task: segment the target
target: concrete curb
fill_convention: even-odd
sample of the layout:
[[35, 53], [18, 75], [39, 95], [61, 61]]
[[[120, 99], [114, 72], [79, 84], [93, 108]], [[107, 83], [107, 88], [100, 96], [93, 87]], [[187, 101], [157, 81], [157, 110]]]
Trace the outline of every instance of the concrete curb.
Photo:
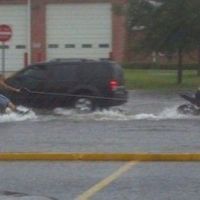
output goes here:
[[42, 152], [33, 153], [17, 152], [8, 152], [4, 153], [0, 153], [0, 161], [200, 161], [200, 153], [67, 153], [54, 153], [46, 152], [48, 153]]

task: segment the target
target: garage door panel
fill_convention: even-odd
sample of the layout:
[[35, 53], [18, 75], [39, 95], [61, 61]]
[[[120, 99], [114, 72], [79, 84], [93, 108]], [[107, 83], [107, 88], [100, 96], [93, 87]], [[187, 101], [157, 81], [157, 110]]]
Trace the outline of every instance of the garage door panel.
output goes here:
[[[109, 52], [110, 51], [104, 52], [106, 51], [98, 51], [98, 53], [97, 53], [93, 50], [81, 51], [77, 51], [77, 49], [74, 53], [74, 51], [68, 51], [70, 52], [64, 51], [58, 55], [57, 56], [56, 58], [89, 58], [94, 59], [105, 58]], [[52, 53], [48, 56], [50, 56], [49, 60], [54, 58], [54, 57], [57, 52], [56, 50], [50, 52]]]
[[[68, 37], [98, 37], [102, 37], [107, 38], [110, 33], [110, 31], [109, 29], [105, 29], [102, 27], [103, 28], [98, 27], [98, 28], [93, 27], [92, 29], [86, 26], [84, 27], [85, 26], [77, 28], [78, 27], [68, 29], [67, 27], [59, 29], [56, 29], [61, 33], [58, 33], [58, 31], [54, 30], [51, 32], [51, 36], [48, 37], [50, 38], [48, 39], [57, 37], [56, 38], [60, 37], [61, 38], [65, 36], [65, 38]], [[88, 29], [90, 30], [88, 34]], [[76, 35], [75, 33], [76, 31]]]
[[[110, 44], [110, 40], [109, 39], [105, 39], [105, 37], [108, 35], [104, 34], [101, 34], [89, 36], [90, 35], [86, 36], [78, 35], [74, 36], [71, 34], [72, 35], [64, 34], [64, 36], [60, 36], [58, 41], [56, 33], [55, 35], [54, 35], [52, 35], [49, 39], [48, 45], [49, 44], [53, 42], [54, 43], [58, 43], [62, 44], [66, 43], [75, 42], [78, 44], [81, 40], [81, 43], [92, 41], [90, 42], [94, 43], [98, 43], [107, 42], [105, 43], [109, 42]], [[67, 36], [67, 41], [66, 39]]]
[[[108, 58], [111, 50], [112, 33], [111, 8], [110, 3], [86, 3], [82, 4], [66, 4], [62, 5], [56, 4], [48, 5], [47, 8], [47, 58], [52, 59], [58, 57], [69, 57], [102, 58]], [[48, 48], [50, 47], [57, 47], [55, 48]]]

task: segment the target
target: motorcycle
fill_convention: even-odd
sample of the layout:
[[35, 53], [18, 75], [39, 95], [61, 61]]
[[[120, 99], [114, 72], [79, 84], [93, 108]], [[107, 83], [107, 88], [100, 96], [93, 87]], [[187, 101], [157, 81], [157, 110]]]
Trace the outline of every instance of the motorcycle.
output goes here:
[[184, 99], [190, 103], [180, 105], [177, 109], [178, 113], [182, 114], [191, 115], [200, 115], [200, 100], [197, 99], [197, 95], [198, 97], [197, 93], [193, 96], [192, 96], [185, 94], [180, 94], [180, 96]]

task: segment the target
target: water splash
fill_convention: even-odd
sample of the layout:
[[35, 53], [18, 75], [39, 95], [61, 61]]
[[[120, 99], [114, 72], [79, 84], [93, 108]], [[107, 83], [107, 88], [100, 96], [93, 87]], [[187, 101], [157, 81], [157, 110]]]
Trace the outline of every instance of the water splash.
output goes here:
[[75, 110], [71, 109], [59, 108], [55, 108], [53, 111], [54, 114], [57, 115], [70, 116], [76, 114]]
[[[184, 115], [177, 112], [177, 106], [173, 106], [175, 107], [164, 108], [161, 112], [157, 113], [150, 113], [146, 112], [140, 113], [134, 113], [134, 111], [126, 110], [124, 109], [112, 108], [108, 110], [107, 109], [103, 110], [98, 110], [94, 112], [88, 113], [79, 113], [72, 109], [61, 108], [57, 108], [52, 111], [47, 113], [45, 111], [44, 113], [35, 111], [30, 111], [28, 114], [24, 115], [16, 114], [18, 113], [9, 112], [0, 116], [0, 123], [7, 122], [24, 121], [28, 120], [37, 121], [47, 121], [65, 119], [63, 120], [84, 121], [122, 121], [143, 120], [155, 120], [153, 121], [159, 120], [180, 119], [200, 119], [200, 116]], [[26, 110], [26, 108], [22, 107], [19, 108], [22, 110]]]
[[138, 113], [134, 114], [133, 112], [127, 111], [120, 109], [99, 110], [96, 111], [91, 113], [77, 113], [76, 111], [67, 109], [59, 108], [55, 109], [54, 112], [57, 115], [61, 115], [69, 119], [80, 121], [78, 120], [101, 121], [120, 121], [141, 120], [156, 120], [177, 119], [191, 119], [195, 118], [196, 119], [200, 119], [200, 116], [184, 115], [177, 112], [177, 106], [176, 106], [168, 108], [164, 108], [161, 112], [157, 113]]
[[[31, 110], [30, 111], [30, 112], [24, 115], [13, 112], [10, 111], [12, 110], [7, 109], [5, 114], [0, 114], [0, 123], [7, 122], [23, 121], [27, 120], [36, 119], [37, 117], [35, 113]], [[26, 111], [27, 109], [27, 108], [20, 106], [18, 108], [23, 111]]]

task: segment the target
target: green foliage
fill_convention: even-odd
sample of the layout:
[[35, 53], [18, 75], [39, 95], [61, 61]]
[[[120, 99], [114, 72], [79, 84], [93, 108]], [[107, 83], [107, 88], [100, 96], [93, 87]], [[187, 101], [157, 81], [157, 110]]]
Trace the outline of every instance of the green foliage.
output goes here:
[[200, 1], [194, 0], [166, 0], [159, 4], [153, 4], [146, 0], [129, 0], [128, 13], [128, 22], [129, 30], [133, 27], [140, 26], [144, 26], [144, 35], [138, 43], [143, 50], [158, 51], [174, 52], [181, 48], [182, 50], [187, 51], [192, 49], [197, 48], [197, 41], [200, 41], [199, 34], [200, 36], [200, 26], [199, 28], [200, 14], [199, 10], [200, 6]]
[[143, 26], [149, 23], [150, 18], [152, 13], [154, 10], [154, 6], [153, 6], [147, 2], [143, 0], [129, 0], [129, 2], [127, 12], [128, 26], [129, 30], [133, 30], [131, 29], [135, 27]]
[[192, 70], [185, 70], [184, 73], [184, 80], [182, 84], [177, 86], [176, 81], [176, 71], [174, 70], [156, 70], [148, 69], [150, 70], [134, 69], [126, 69], [124, 70], [125, 74], [125, 79], [126, 85], [128, 89], [133, 89], [154, 90], [177, 90], [181, 89], [188, 90], [196, 90], [199, 86], [200, 81], [199, 77], [196, 76], [196, 71]]
[[[177, 69], [177, 65], [175, 64], [162, 64], [146, 63], [125, 63], [122, 65], [124, 69], [140, 69], [140, 70], [147, 69], [151, 69], [168, 70], [175, 70]], [[187, 70], [197, 70], [199, 66], [198, 64], [183, 64], [182, 67], [182, 69]]]
[[182, 65], [183, 53], [199, 48], [200, 48], [200, 28], [199, 24], [200, 20], [200, 14], [199, 10], [200, 6], [200, 0], [164, 0], [160, 1], [152, 0], [129, 0], [128, 13], [128, 20], [129, 30], [137, 26], [143, 26], [143, 36], [134, 41], [135, 45], [137, 51], [156, 52], [174, 53], [177, 52], [178, 54], [178, 65], [177, 72], [178, 83], [182, 83]]

